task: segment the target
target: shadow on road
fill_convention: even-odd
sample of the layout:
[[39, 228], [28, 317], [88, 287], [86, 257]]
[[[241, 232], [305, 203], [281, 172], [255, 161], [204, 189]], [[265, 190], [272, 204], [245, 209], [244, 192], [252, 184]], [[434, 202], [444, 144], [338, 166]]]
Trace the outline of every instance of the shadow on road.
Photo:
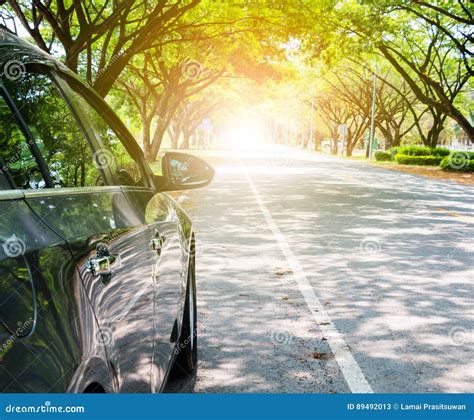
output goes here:
[[[385, 171], [350, 162], [344, 163], [328, 160], [303, 161], [296, 159], [283, 166], [275, 166], [266, 161], [243, 161], [272, 216], [288, 242], [316, 292], [374, 390], [378, 392], [473, 392], [474, 368], [471, 358], [473, 314], [473, 221], [474, 199], [472, 188]], [[238, 161], [230, 159], [224, 164], [219, 164], [215, 183], [208, 189], [189, 196], [188, 202], [202, 246], [197, 261], [200, 329], [200, 370], [196, 379], [185, 384], [170, 384], [175, 392], [349, 392], [344, 379], [319, 328], [313, 321], [284, 258], [255, 201]]]

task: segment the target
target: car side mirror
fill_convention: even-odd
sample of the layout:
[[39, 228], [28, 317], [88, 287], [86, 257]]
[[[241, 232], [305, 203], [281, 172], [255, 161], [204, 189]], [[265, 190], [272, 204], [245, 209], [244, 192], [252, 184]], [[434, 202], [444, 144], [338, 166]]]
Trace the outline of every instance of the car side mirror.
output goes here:
[[157, 176], [157, 183], [160, 191], [176, 191], [200, 188], [209, 185], [215, 175], [215, 170], [206, 162], [202, 159], [189, 154], [177, 152], [167, 152], [162, 159], [162, 167], [163, 177]]

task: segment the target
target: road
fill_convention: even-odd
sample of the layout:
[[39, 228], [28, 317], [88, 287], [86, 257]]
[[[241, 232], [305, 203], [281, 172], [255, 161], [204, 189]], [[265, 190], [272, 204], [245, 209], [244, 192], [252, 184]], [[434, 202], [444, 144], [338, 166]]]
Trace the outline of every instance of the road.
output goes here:
[[474, 392], [474, 361], [472, 357], [474, 344], [474, 188], [377, 168], [357, 162], [286, 149], [268, 149], [257, 153], [235, 152], [209, 152], [207, 158], [216, 168], [216, 177], [211, 187], [190, 192], [179, 198], [194, 220], [198, 243], [196, 250], [199, 330], [199, 368], [196, 376], [184, 381], [171, 380], [168, 392], [229, 393], [253, 392], [296, 393], [353, 393]]

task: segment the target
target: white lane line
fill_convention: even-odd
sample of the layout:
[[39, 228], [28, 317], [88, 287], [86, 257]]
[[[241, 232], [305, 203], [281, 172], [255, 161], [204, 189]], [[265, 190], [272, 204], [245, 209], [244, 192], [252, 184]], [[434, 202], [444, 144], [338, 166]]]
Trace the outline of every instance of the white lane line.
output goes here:
[[316, 295], [307, 278], [304, 271], [292, 251], [285, 237], [277, 226], [248, 173], [245, 167], [242, 165], [245, 174], [252, 191], [269, 228], [272, 232], [275, 239], [289, 266], [293, 272], [296, 283], [298, 288], [302, 294], [312, 315], [325, 337], [333, 353], [341, 371], [352, 393], [374, 393], [366, 379], [361, 369], [355, 360], [346, 343], [330, 318], [327, 312]]

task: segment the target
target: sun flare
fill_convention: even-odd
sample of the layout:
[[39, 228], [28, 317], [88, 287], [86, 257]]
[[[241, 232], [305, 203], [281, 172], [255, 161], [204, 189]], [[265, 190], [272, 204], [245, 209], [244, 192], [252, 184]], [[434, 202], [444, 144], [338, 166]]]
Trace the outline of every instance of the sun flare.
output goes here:
[[256, 150], [261, 148], [265, 144], [266, 138], [265, 128], [264, 124], [255, 118], [245, 118], [240, 119], [236, 119], [228, 124], [223, 131], [222, 136], [222, 140], [227, 144], [234, 149], [249, 150]]

